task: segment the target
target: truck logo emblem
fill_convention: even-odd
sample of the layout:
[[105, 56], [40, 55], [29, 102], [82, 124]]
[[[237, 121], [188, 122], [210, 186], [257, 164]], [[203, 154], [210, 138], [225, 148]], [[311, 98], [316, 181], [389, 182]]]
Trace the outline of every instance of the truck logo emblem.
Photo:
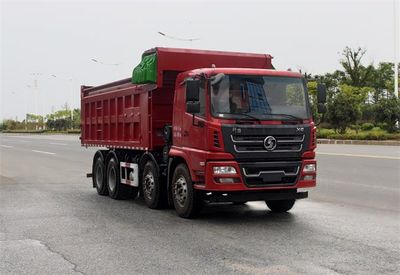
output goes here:
[[272, 136], [267, 136], [264, 140], [264, 146], [267, 151], [272, 151], [276, 148], [277, 144], [277, 143], [276, 139]]
[[297, 131], [304, 132], [304, 127], [297, 127]]

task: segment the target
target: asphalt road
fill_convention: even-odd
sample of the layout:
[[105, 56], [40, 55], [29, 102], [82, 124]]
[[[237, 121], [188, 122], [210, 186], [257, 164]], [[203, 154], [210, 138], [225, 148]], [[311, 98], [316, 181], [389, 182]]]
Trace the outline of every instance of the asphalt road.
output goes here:
[[310, 199], [298, 201], [290, 214], [271, 214], [263, 202], [253, 202], [242, 206], [216, 205], [206, 207], [201, 216], [195, 220], [187, 220], [177, 217], [174, 210], [152, 210], [147, 208], [142, 200], [115, 201], [98, 195], [85, 175], [90, 172], [93, 148], [87, 149], [80, 147], [77, 137], [67, 136], [15, 136], [5, 135], [0, 137], [0, 274], [190, 274], [400, 274], [400, 147], [349, 145], [320, 145], [318, 151], [318, 187], [310, 191]]

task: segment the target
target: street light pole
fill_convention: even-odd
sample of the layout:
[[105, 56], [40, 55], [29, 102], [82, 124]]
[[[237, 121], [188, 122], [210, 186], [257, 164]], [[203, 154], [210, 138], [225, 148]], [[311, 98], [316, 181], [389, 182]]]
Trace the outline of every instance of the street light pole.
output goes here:
[[398, 79], [399, 75], [398, 74], [398, 61], [399, 45], [398, 28], [399, 22], [398, 5], [397, 0], [393, 0], [394, 9], [394, 93], [396, 98], [398, 98], [398, 85], [399, 87]]

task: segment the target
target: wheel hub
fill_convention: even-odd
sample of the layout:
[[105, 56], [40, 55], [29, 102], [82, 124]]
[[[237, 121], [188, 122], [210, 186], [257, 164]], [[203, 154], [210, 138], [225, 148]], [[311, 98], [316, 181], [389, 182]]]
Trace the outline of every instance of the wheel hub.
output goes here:
[[111, 191], [114, 192], [116, 187], [116, 173], [115, 168], [111, 168], [109, 172], [108, 180], [108, 184]]
[[152, 173], [150, 171], [144, 178], [144, 194], [147, 198], [152, 199], [153, 194], [154, 190], [155, 183], [154, 181], [154, 177]]
[[96, 170], [96, 184], [101, 190], [101, 188], [103, 185], [103, 170], [101, 166], [99, 165]]
[[180, 207], [184, 207], [187, 197], [187, 183], [184, 177], [182, 176], [178, 178], [174, 185], [174, 189], [173, 189], [176, 202], [178, 203]]

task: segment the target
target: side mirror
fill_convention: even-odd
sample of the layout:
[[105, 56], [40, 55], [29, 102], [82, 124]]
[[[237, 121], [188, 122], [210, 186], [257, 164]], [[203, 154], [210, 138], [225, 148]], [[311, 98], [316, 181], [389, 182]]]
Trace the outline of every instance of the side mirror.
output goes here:
[[318, 103], [322, 103], [322, 104], [326, 103], [326, 86], [323, 84], [318, 84], [317, 87], [317, 101]]
[[321, 113], [322, 114], [327, 112], [327, 109], [325, 104], [323, 103], [318, 103], [317, 108], [318, 113]]
[[188, 113], [195, 114], [200, 113], [200, 102], [198, 101], [194, 102], [186, 102], [186, 112]]
[[193, 79], [189, 79], [185, 81], [186, 83], [186, 102], [198, 102], [199, 100], [200, 81], [201, 80]]

